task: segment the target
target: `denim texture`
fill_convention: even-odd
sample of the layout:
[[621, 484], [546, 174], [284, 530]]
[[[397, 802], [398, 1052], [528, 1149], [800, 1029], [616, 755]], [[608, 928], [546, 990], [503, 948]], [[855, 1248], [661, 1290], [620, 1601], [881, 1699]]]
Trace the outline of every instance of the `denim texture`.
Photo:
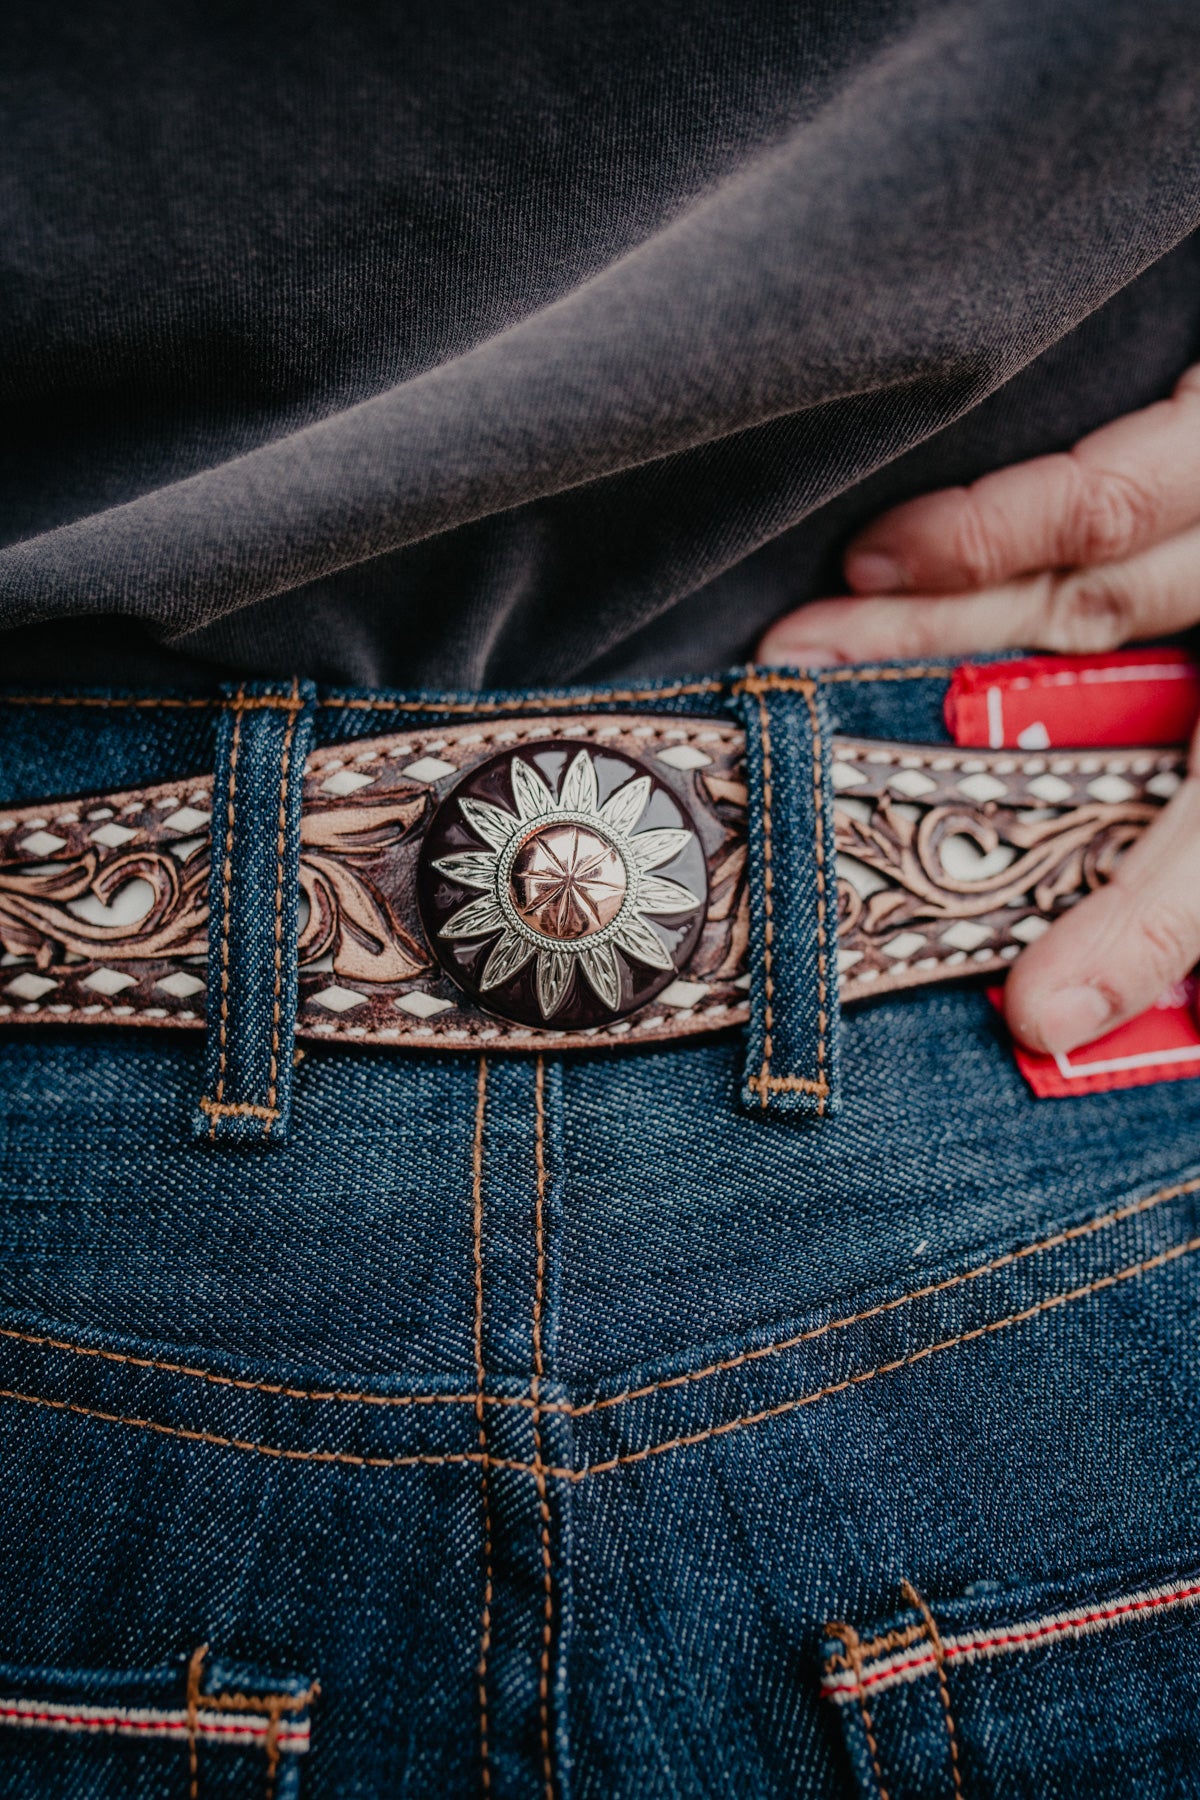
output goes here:
[[[507, 1059], [311, 1046], [295, 1072], [290, 1135], [260, 1151], [188, 1135], [206, 1052], [191, 1032], [7, 1028], [0, 1036], [0, 1695], [97, 1691], [161, 1671], [153, 1703], [178, 1704], [182, 1671], [198, 1647], [290, 1692], [316, 1679], [311, 1746], [276, 1769], [299, 1796], [759, 1797], [956, 1794], [937, 1675], [883, 1693], [871, 1713], [881, 1784], [856, 1709], [820, 1697], [831, 1622], [849, 1621], [862, 1638], [914, 1626], [909, 1581], [945, 1637], [1187, 1577], [1200, 1566], [1195, 1252], [1200, 1248], [1200, 1086], [1181, 1082], [1046, 1103], [1031, 1099], [980, 989], [967, 983], [856, 1006], [840, 1024], [842, 1110], [818, 1122], [742, 1104], [742, 1033], [666, 1050]], [[1075, 1770], [1099, 1799], [1196, 1793], [1200, 1732], [1189, 1680], [1199, 1617], [1183, 1606], [1025, 1658], [946, 1665], [964, 1793], [1072, 1793]], [[11, 801], [212, 769], [221, 695], [202, 706], [0, 702], [0, 767]], [[0, 1726], [0, 1795], [189, 1795], [188, 1749]], [[831, 726], [865, 735], [937, 739], [947, 670], [890, 668], [818, 678]], [[550, 696], [317, 695], [313, 742], [357, 739], [410, 720], [550, 704]], [[729, 682], [700, 680], [554, 702], [719, 714], [742, 704]], [[263, 1750], [200, 1745], [197, 1793], [266, 1794]]]
[[832, 729], [826, 695], [814, 681], [784, 674], [750, 676], [744, 686], [749, 846], [751, 1009], [742, 1097], [748, 1106], [821, 1119], [840, 1110], [836, 886], [831, 774]]
[[227, 689], [218, 732], [211, 829], [213, 849], [210, 874], [207, 1023], [204, 1092], [193, 1124], [198, 1135], [245, 1142], [283, 1141], [289, 1127], [297, 996], [298, 876], [303, 767], [311, 741], [315, 688], [295, 681], [287, 686], [248, 682]]

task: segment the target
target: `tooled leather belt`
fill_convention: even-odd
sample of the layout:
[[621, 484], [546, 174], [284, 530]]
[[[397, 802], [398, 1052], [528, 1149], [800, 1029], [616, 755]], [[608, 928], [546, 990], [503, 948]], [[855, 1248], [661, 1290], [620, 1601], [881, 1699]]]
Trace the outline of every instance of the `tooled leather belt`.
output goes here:
[[[741, 729], [715, 720], [604, 714], [441, 726], [317, 750], [306, 761], [301, 828], [300, 1037], [420, 1047], [540, 1048], [661, 1041], [740, 1024], [749, 1013], [746, 793]], [[1177, 751], [988, 752], [837, 737], [833, 746], [839, 958], [843, 1002], [1003, 967], [1057, 915], [1107, 878], [1116, 860], [1179, 783], [1183, 760]], [[198, 1027], [204, 1025], [212, 779], [202, 779], [10, 809], [0, 821], [0, 1022]]]

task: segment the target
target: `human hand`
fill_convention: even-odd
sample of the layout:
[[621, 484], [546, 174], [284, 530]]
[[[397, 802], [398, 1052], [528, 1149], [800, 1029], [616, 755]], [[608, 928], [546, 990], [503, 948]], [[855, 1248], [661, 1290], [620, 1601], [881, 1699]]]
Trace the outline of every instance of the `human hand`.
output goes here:
[[[1109, 651], [1130, 640], [1161, 638], [1200, 622], [1200, 370], [1199, 364], [1183, 375], [1172, 398], [1113, 422], [1084, 439], [1069, 453], [1046, 456], [990, 474], [969, 487], [939, 491], [898, 506], [873, 523], [850, 544], [843, 564], [850, 596], [815, 602], [775, 622], [758, 646], [758, 661], [810, 666], [883, 659], [965, 656], [1018, 647], [1069, 655]], [[1061, 1053], [1092, 1040], [1146, 1009], [1200, 960], [1200, 727], [1191, 745], [1187, 777], [1153, 824], [1122, 860], [1110, 884], [1086, 897], [1019, 957], [1006, 984], [1006, 1015], [1015, 1035], [1034, 1050]]]

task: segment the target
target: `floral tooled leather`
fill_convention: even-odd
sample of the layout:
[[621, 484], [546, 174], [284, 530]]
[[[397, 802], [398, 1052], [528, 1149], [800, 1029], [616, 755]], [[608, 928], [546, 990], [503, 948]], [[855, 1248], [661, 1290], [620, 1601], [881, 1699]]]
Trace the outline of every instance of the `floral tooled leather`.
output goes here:
[[[593, 715], [446, 726], [323, 748], [306, 765], [302, 824], [299, 1036], [375, 1043], [527, 1049], [661, 1041], [735, 1025], [747, 1017], [749, 919], [742, 733], [712, 720]], [[426, 938], [416, 897], [421, 842], [436, 807], [462, 776], [500, 751], [560, 736], [617, 749], [646, 763], [674, 789], [696, 823], [708, 870], [708, 902], [696, 947], [683, 974], [634, 1015], [589, 1032], [511, 1025], [478, 1008], [444, 973]], [[833, 753], [842, 999], [852, 1001], [897, 988], [1002, 968], [1054, 917], [1107, 878], [1120, 855], [1179, 782], [1183, 756], [1173, 751], [997, 753], [838, 738]], [[0, 817], [0, 1020], [16, 1023], [105, 1023], [197, 1027], [204, 1021], [211, 782], [202, 778], [119, 794], [22, 807]]]

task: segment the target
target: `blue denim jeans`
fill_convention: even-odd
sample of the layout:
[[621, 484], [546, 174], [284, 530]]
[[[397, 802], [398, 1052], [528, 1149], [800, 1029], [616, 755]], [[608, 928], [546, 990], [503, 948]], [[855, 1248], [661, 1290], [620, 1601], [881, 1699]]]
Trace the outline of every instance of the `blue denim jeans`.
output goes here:
[[[201, 1032], [7, 1026], [0, 1043], [0, 1796], [528, 1797], [532, 1800], [779, 1796], [1170, 1796], [1200, 1793], [1200, 1354], [1194, 1316], [1200, 1213], [1200, 1084], [1181, 1082], [1051, 1102], [1031, 1099], [983, 993], [967, 982], [848, 1008], [839, 1027], [841, 1110], [819, 1118], [746, 1105], [741, 1032], [642, 1051], [503, 1057], [309, 1045], [293, 1072], [289, 1130], [275, 1142], [195, 1134], [206, 1056]], [[11, 804], [211, 771], [222, 709], [204, 698], [18, 695], [0, 703], [0, 799]], [[824, 684], [832, 723], [865, 736], [939, 740], [946, 671], [869, 668]], [[389, 696], [317, 695], [314, 743], [394, 730]], [[645, 710], [726, 711], [729, 690], [644, 693]]]

